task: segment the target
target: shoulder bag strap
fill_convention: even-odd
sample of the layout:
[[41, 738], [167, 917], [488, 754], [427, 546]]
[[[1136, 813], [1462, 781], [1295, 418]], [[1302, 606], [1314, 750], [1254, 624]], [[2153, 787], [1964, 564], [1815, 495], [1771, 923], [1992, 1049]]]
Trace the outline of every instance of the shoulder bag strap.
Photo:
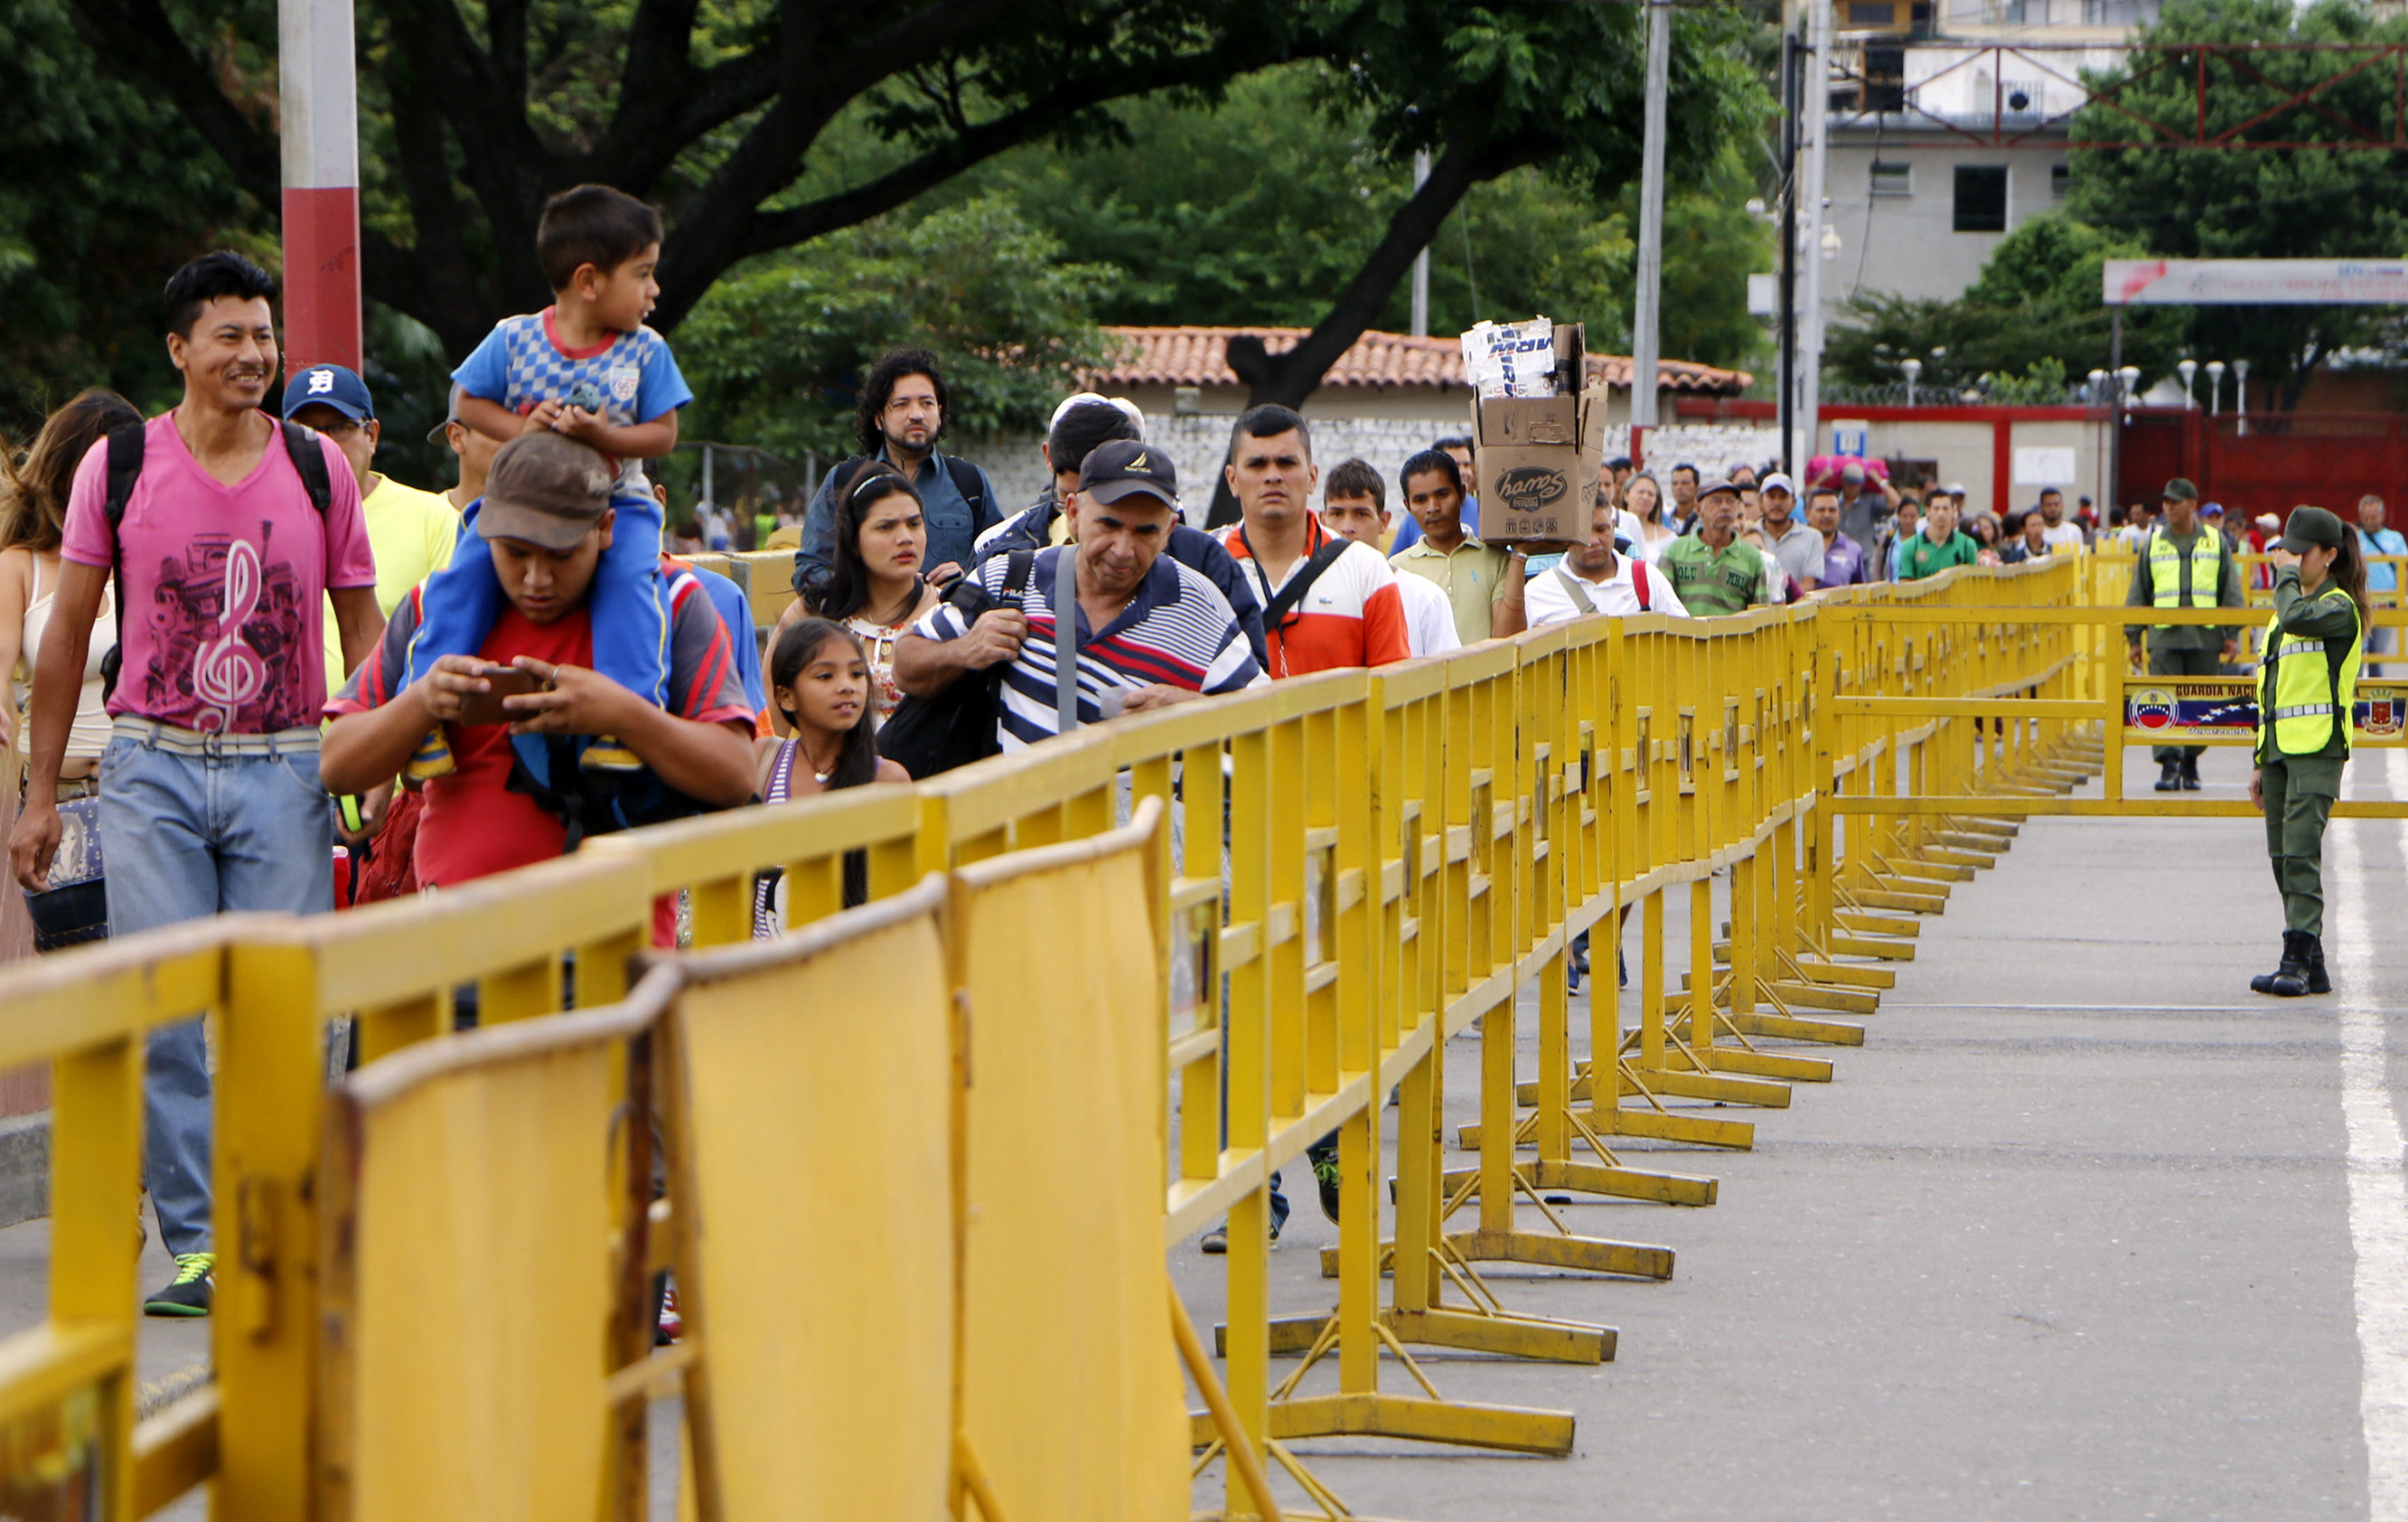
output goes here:
[[1282, 625], [1288, 614], [1295, 610], [1314, 582], [1347, 549], [1354, 541], [1333, 538], [1313, 553], [1270, 600], [1265, 610], [1264, 619], [1267, 629]]
[[[1598, 610], [1593, 601], [1576, 578], [1568, 573], [1559, 565], [1552, 571], [1567, 593], [1579, 613], [1583, 615], [1594, 615]], [[1643, 591], [1641, 595], [1642, 610], [1645, 606], [1645, 596]]]

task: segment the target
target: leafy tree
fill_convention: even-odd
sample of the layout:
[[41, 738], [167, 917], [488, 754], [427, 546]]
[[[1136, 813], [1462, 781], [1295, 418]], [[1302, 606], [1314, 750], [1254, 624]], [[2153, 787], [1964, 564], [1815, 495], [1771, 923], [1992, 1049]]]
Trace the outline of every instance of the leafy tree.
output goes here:
[[[1411, 190], [1410, 170], [1379, 155], [1362, 110], [1333, 119], [1320, 108], [1331, 88], [1323, 65], [1300, 64], [1236, 82], [1217, 108], [1153, 99], [1125, 108], [1120, 140], [1070, 151], [1027, 148], [966, 176], [939, 196], [1004, 191], [1079, 257], [1111, 262], [1123, 274], [1097, 294], [1096, 318], [1111, 323], [1307, 326], [1322, 317], [1325, 294], [1359, 267]], [[1628, 343], [1637, 191], [1627, 186], [1607, 199], [1535, 168], [1523, 168], [1469, 189], [1430, 243], [1430, 330], [1453, 334], [1482, 319], [1539, 313], [1586, 323], [1599, 348]], [[1670, 198], [1667, 208], [1664, 352], [1717, 364], [1747, 364], [1761, 343], [1761, 327], [1745, 310], [1745, 275], [1770, 258], [1768, 230], [1737, 205], [1744, 192], [1711, 187]], [[1410, 323], [1410, 291], [1400, 280], [1370, 323], [1399, 332]]]
[[[2076, 151], [2068, 210], [2081, 221], [2168, 257], [2398, 257], [2408, 234], [2408, 153], [2258, 148], [2135, 148]], [[2388, 66], [2365, 69], [2321, 88], [2305, 103], [2284, 106], [2284, 97], [2343, 73], [2355, 59], [2295, 48], [2246, 54], [2136, 51], [2095, 86], [2124, 81], [2113, 104], [2093, 103], [2073, 120], [2076, 137], [2176, 142], [2190, 139], [2198, 125], [2197, 81], [2203, 68], [2208, 79], [2205, 128], [2208, 137], [2244, 143], [2341, 143], [2394, 137], [2399, 123], [2394, 79]], [[2247, 358], [2288, 409], [2310, 374], [2337, 348], [2382, 342], [2390, 319], [2369, 309], [2276, 306], [2199, 308], [2187, 319], [2192, 352], [2226, 359]], [[2345, 0], [2327, 0], [2296, 11], [2288, 0], [2167, 0], [2157, 22], [2135, 35], [2143, 45], [2369, 43], [2408, 40], [2408, 21]]]
[[[359, 11], [365, 190], [363, 264], [366, 292], [434, 328], [456, 354], [502, 316], [545, 299], [530, 251], [544, 196], [579, 180], [603, 180], [661, 202], [670, 214], [659, 324], [671, 327], [736, 264], [870, 220], [1021, 143], [1110, 136], [1112, 104], [1169, 91], [1211, 102], [1234, 79], [1284, 61], [1323, 60], [1340, 68], [1327, 112], [1363, 111], [1371, 146], [1389, 164], [1433, 146], [1438, 166], [1342, 290], [1340, 324], [1377, 314], [1403, 266], [1469, 186], [1531, 163], [1616, 185], [1635, 160], [1635, 14], [1625, 7], [1515, 3], [1465, 7], [1445, 0], [916, 0], [882, 8], [823, 0], [635, 0], [601, 7], [564, 0], [363, 0]], [[211, 151], [234, 186], [264, 208], [279, 200], [271, 79], [275, 7], [265, 0], [78, 0], [72, 8], [92, 65], [170, 108]], [[1743, 67], [1715, 51], [1729, 22], [1684, 12], [1674, 69], [1674, 109], [1701, 152], [1758, 107]], [[872, 148], [838, 174], [824, 151], [865, 132]]]
[[74, 31], [70, 0], [0, 0], [0, 426], [22, 441], [46, 412], [84, 384], [105, 384], [147, 406], [163, 405], [179, 392], [160, 337], [159, 295], [165, 274], [196, 248], [231, 240], [258, 246], [254, 206], [165, 102], [123, 81], [92, 78]]
[[1087, 314], [1095, 294], [1115, 273], [1107, 266], [1062, 262], [1060, 243], [1029, 224], [1008, 199], [989, 195], [938, 211], [915, 222], [889, 216], [820, 239], [805, 250], [764, 257], [726, 276], [708, 294], [680, 332], [681, 366], [698, 395], [694, 434], [742, 440], [785, 456], [850, 454], [856, 380], [879, 353], [906, 338], [934, 349], [943, 361], [953, 405], [949, 426], [974, 436], [1039, 426], [1078, 373], [1111, 362], [1113, 349]]

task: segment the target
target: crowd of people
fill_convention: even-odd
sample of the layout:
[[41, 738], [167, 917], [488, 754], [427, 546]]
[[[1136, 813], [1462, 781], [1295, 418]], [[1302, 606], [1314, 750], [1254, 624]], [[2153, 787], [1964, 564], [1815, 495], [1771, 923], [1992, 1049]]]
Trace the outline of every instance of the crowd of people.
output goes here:
[[[1061, 403], [1041, 443], [1047, 484], [1012, 512], [982, 468], [943, 450], [952, 406], [940, 362], [924, 349], [897, 349], [868, 371], [857, 400], [858, 453], [827, 473], [803, 516], [792, 606], [763, 645], [735, 583], [677, 555], [655, 468], [691, 396], [667, 341], [649, 327], [662, 230], [652, 208], [594, 185], [550, 201], [533, 251], [555, 295], [543, 311], [505, 319], [456, 371], [441, 438], [458, 467], [448, 493], [419, 492], [374, 469], [382, 429], [369, 385], [341, 364], [283, 365], [270, 275], [232, 251], [194, 258], [166, 284], [164, 344], [182, 397], [155, 418], [100, 390], [63, 406], [0, 482], [0, 662], [13, 676], [0, 738], [23, 762], [10, 863], [47, 947], [237, 911], [321, 912], [343, 903], [448, 889], [576, 849], [585, 837], [710, 811], [908, 781], [1087, 725], [1326, 670], [1382, 667], [1594, 613], [1724, 616], [1865, 582], [2082, 551], [2089, 536], [2055, 490], [2011, 521], [1960, 518], [1963, 489], [1904, 490], [1858, 461], [1808, 476], [1674, 464], [1661, 481], [1620, 458], [1600, 471], [1584, 532], [1558, 541], [1483, 538], [1472, 441], [1440, 438], [1389, 479], [1360, 458], [1322, 467], [1305, 417], [1274, 405], [1235, 418], [1220, 473], [1240, 511], [1218, 534], [1189, 523], [1177, 468], [1131, 402], [1083, 392]], [[146, 1183], [175, 1275], [145, 1303], [153, 1315], [207, 1315], [211, 1306], [210, 1073], [197, 1020], [154, 1032], [146, 1063]], [[2136, 601], [2240, 603], [2231, 524], [2177, 481], [2142, 557]], [[2189, 673], [2230, 653], [2214, 629], [2149, 644], [2150, 669]], [[765, 877], [753, 906], [761, 935], [783, 926], [782, 884]], [[2359, 513], [2373, 553], [2401, 553], [2372, 497]], [[1325, 1209], [1335, 1210], [1334, 1157], [1314, 1148]], [[2196, 786], [2194, 766], [2173, 754], [2171, 786]], [[663, 904], [655, 938], [674, 940], [674, 905]]]

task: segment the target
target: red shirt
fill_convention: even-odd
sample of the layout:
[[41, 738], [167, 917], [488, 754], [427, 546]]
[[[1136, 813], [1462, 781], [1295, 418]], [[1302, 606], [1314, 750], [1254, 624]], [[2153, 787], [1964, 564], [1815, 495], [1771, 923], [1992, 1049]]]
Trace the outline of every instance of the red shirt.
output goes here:
[[[561, 854], [566, 840], [564, 823], [525, 795], [508, 790], [513, 756], [506, 725], [444, 725], [456, 766], [452, 774], [427, 781], [414, 854], [419, 881], [433, 887], [454, 885]], [[736, 671], [731, 637], [705, 594], [674, 597], [670, 634], [669, 712], [700, 723], [740, 723], [750, 730], [755, 718]], [[548, 625], [537, 625], [507, 601], [478, 653], [486, 661], [503, 665], [519, 655], [591, 668], [593, 651], [590, 611], [582, 606]], [[356, 670], [342, 693], [326, 705], [329, 717], [375, 709], [398, 694], [421, 611], [421, 595], [415, 592], [397, 606], [375, 653]]]
[[[1267, 669], [1274, 679], [1304, 675], [1329, 669], [1380, 666], [1410, 659], [1409, 633], [1402, 599], [1390, 567], [1369, 545], [1352, 543], [1313, 582], [1297, 606], [1276, 623], [1266, 617]], [[1266, 610], [1276, 595], [1240, 524], [1225, 531], [1221, 540]], [[1291, 581], [1330, 537], [1316, 517], [1309, 519], [1303, 553], [1287, 572]]]

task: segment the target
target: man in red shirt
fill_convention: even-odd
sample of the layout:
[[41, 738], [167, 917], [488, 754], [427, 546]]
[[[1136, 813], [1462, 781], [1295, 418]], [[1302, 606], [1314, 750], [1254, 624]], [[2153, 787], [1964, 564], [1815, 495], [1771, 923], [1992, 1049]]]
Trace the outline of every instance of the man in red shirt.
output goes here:
[[1377, 667], [1410, 658], [1407, 621], [1393, 572], [1374, 547], [1335, 538], [1321, 524], [1311, 506], [1319, 473], [1311, 461], [1309, 431], [1303, 417], [1284, 406], [1266, 405], [1245, 411], [1235, 425], [1225, 475], [1241, 510], [1241, 521], [1224, 532], [1222, 540], [1263, 606], [1268, 673], [1274, 680], [1347, 667]]
[[[415, 847], [418, 879], [430, 886], [450, 886], [564, 854], [595, 820], [565, 816], [509, 783], [529, 750], [541, 761], [548, 738], [614, 733], [624, 739], [661, 786], [693, 811], [741, 805], [752, 794], [754, 715], [738, 677], [731, 636], [706, 595], [680, 598], [672, 605], [668, 706], [658, 707], [591, 668], [593, 634], [588, 595], [600, 555], [611, 541], [610, 469], [596, 452], [564, 436], [538, 431], [510, 441], [494, 456], [478, 524], [509, 601], [476, 656], [445, 655], [416, 682], [397, 689], [421, 610], [415, 593], [396, 608], [379, 649], [325, 711], [335, 721], [323, 738], [322, 777], [330, 791], [356, 791], [396, 774], [432, 724], [447, 725], [457, 770], [425, 783], [425, 807]], [[504, 720], [478, 722], [478, 705], [512, 682], [495, 667], [512, 668], [535, 687], [499, 698]], [[572, 764], [549, 770], [563, 778], [580, 770]]]
[[[1311, 460], [1308, 424], [1297, 411], [1273, 403], [1247, 409], [1233, 428], [1225, 478], [1240, 507], [1241, 521], [1222, 533], [1222, 540], [1263, 608], [1268, 674], [1276, 680], [1332, 669], [1383, 666], [1411, 658], [1407, 617], [1393, 570], [1374, 546], [1332, 535], [1311, 507], [1320, 475]], [[1325, 1213], [1335, 1222], [1339, 1204], [1336, 1132], [1308, 1148]], [[1276, 1170], [1271, 1179], [1271, 1240], [1275, 1242], [1289, 1210]], [[1216, 1228], [1203, 1240], [1205, 1253], [1226, 1252], [1226, 1228]]]

